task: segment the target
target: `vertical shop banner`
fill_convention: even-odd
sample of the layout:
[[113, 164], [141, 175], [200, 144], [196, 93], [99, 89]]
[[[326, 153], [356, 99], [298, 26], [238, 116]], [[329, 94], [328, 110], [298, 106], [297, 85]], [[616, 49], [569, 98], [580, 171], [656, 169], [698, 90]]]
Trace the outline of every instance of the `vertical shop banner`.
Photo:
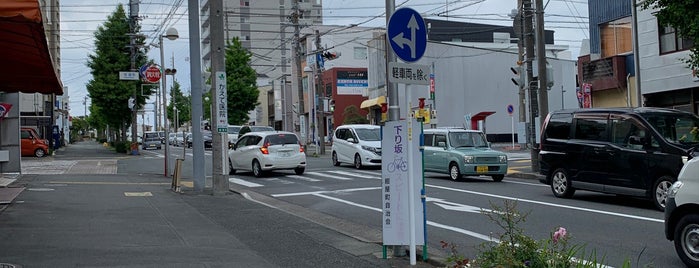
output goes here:
[[578, 92], [578, 96], [582, 98], [582, 108], [592, 108], [591, 90], [592, 84], [588, 83], [583, 83], [582, 88], [582, 92]]
[[12, 108], [12, 104], [6, 103], [0, 103], [0, 121], [6, 117], [9, 113], [10, 109]]
[[[420, 198], [421, 181], [422, 163], [419, 149], [420, 135], [420, 124], [412, 117], [413, 130], [408, 128], [408, 122], [404, 120], [386, 122], [382, 129], [382, 207], [383, 245], [408, 245], [410, 241], [409, 202], [414, 202], [416, 245], [424, 245], [424, 226], [422, 217], [423, 209]], [[409, 172], [413, 172], [416, 181], [413, 182], [415, 186], [414, 200], [409, 200]], [[413, 163], [408, 162], [408, 146], [413, 146]]]

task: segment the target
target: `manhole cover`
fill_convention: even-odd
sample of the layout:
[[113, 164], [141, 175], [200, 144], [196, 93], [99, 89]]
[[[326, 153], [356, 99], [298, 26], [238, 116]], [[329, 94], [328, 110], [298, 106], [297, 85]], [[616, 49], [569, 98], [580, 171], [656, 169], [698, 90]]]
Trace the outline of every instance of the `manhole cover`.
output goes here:
[[7, 263], [0, 263], [0, 268], [21, 268], [21, 266], [19, 265]]

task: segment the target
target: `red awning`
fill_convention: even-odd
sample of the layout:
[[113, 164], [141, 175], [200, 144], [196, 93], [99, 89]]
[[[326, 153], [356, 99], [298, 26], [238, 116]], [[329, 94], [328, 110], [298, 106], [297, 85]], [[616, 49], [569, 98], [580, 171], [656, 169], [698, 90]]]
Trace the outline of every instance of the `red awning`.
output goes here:
[[63, 87], [53, 66], [53, 62], [49, 51], [38, 0], [0, 0], [0, 52], [0, 92], [15, 92], [53, 94], [63, 95]]

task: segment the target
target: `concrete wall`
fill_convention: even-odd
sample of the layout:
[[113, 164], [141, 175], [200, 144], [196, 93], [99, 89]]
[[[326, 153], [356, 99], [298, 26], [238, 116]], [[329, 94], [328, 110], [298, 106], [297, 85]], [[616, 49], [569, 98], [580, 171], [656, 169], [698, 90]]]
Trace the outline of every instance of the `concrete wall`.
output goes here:
[[[519, 97], [517, 88], [510, 80], [513, 76], [510, 70], [517, 60], [517, 54], [499, 51], [429, 42], [425, 56], [416, 64], [430, 65], [434, 62], [435, 70], [435, 81], [436, 109], [438, 113], [438, 127], [455, 126], [468, 126], [463, 116], [467, 114], [474, 114], [484, 111], [493, 111], [497, 112], [487, 118], [487, 134], [504, 134], [511, 133], [511, 119], [506, 110], [507, 104], [512, 104], [515, 108], [514, 117], [517, 122], [519, 106]], [[577, 100], [575, 88], [575, 79], [576, 69], [575, 62], [570, 60], [548, 59], [554, 70], [553, 76], [554, 84], [549, 91], [549, 110], [554, 111], [563, 107], [568, 108], [577, 107]], [[416, 106], [418, 97], [429, 97], [429, 86], [409, 86]], [[406, 108], [405, 93], [406, 85], [399, 85], [401, 113], [405, 114]]]
[[640, 9], [637, 11], [638, 17], [639, 41], [639, 51], [641, 78], [641, 89], [643, 94], [653, 93], [693, 87], [699, 86], [699, 83], [692, 81], [692, 72], [682, 60], [689, 57], [689, 50], [660, 55], [659, 39], [658, 32], [658, 24], [657, 20], [653, 14], [654, 10], [644, 10]]
[[0, 151], [9, 151], [9, 162], [0, 162], [0, 173], [21, 173], [21, 157], [19, 133], [20, 125], [19, 113], [21, 106], [19, 93], [7, 93], [3, 94], [0, 94], [0, 102], [14, 104], [7, 116], [4, 119], [0, 120]]

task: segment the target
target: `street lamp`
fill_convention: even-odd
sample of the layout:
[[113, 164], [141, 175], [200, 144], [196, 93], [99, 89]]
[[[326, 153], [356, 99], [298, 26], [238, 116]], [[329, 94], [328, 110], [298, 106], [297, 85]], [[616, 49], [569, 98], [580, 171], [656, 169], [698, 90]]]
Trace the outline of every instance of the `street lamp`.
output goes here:
[[[167, 72], [162, 77], [161, 81], [162, 83], [162, 98], [163, 114], [164, 118], [163, 127], [165, 132], [165, 136], [169, 138], [169, 134], [166, 109], [167, 105], [166, 82]], [[175, 28], [169, 28], [164, 35], [159, 36], [159, 44], [161, 63], [162, 68], [165, 66], [164, 57], [163, 40], [163, 36], [170, 40], [175, 40], [179, 37], [178, 32]], [[164, 162], [164, 176], [168, 176], [169, 171], [168, 167], [169, 157], [169, 143], [165, 143], [165, 148], [164, 155], [165, 153]]]

